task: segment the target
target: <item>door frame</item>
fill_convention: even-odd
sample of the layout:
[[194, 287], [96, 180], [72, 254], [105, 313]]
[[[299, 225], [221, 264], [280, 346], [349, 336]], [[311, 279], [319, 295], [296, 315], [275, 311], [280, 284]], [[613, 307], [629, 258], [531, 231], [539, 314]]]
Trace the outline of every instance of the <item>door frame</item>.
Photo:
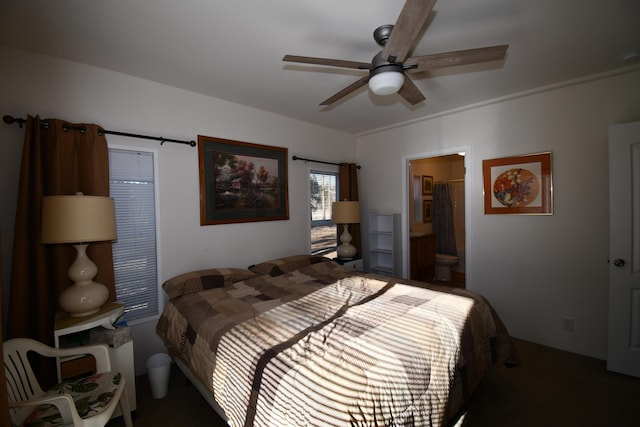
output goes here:
[[472, 276], [470, 265], [471, 256], [469, 251], [472, 233], [470, 218], [468, 211], [470, 204], [470, 178], [472, 175], [472, 149], [470, 145], [465, 145], [438, 149], [406, 155], [401, 158], [402, 164], [402, 182], [403, 188], [402, 195], [403, 199], [401, 212], [402, 242], [402, 277], [409, 278], [410, 272], [410, 218], [412, 214], [410, 211], [410, 199], [412, 196], [409, 190], [409, 184], [412, 178], [410, 175], [410, 162], [414, 160], [452, 155], [464, 152], [465, 180], [465, 227], [466, 231], [465, 238], [465, 277], [466, 287], [469, 288], [470, 280]]

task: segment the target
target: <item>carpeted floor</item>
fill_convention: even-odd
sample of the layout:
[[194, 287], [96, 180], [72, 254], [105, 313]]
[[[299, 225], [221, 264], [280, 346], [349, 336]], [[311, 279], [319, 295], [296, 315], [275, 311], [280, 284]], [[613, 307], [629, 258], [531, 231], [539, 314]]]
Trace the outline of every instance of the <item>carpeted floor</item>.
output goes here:
[[[553, 349], [520, 340], [515, 341], [522, 363], [518, 367], [509, 368], [502, 366], [495, 369], [486, 377], [474, 394], [465, 411], [455, 422], [456, 426], [467, 427], [485, 426], [498, 427], [540, 427], [544, 426], [583, 427], [613, 427], [640, 426], [640, 416], [635, 408], [640, 398], [640, 379], [608, 372], [603, 361]], [[156, 400], [151, 395], [147, 377], [141, 376], [136, 378], [137, 400], [137, 410], [133, 420], [136, 427], [185, 426], [193, 427], [206, 426], [211, 427], [224, 426], [223, 422], [174, 365], [172, 369], [168, 395], [164, 398]], [[119, 427], [123, 425], [121, 418], [109, 422], [108, 427]]]

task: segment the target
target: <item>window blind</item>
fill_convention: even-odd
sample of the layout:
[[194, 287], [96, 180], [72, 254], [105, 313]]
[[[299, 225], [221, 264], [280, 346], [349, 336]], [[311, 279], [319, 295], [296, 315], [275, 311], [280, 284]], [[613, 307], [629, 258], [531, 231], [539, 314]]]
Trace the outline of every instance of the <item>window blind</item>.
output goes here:
[[309, 175], [310, 193], [310, 239], [311, 247], [310, 249], [312, 254], [332, 257], [335, 253], [337, 241], [337, 227], [333, 223], [331, 219], [332, 213], [332, 203], [336, 201], [338, 174], [333, 172], [310, 171]]
[[113, 257], [117, 300], [125, 304], [125, 320], [129, 321], [158, 314], [158, 295], [156, 245], [156, 223], [155, 200], [154, 165], [153, 153], [118, 149], [110, 149], [110, 195], [115, 200], [116, 216], [117, 240], [113, 245]]

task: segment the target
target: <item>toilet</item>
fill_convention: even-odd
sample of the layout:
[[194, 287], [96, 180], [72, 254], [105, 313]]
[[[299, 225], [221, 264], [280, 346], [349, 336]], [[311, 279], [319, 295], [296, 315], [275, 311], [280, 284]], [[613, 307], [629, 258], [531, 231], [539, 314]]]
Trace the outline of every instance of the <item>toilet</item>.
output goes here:
[[451, 281], [451, 267], [457, 264], [459, 260], [457, 256], [450, 255], [444, 254], [436, 254], [435, 257], [436, 268], [435, 281]]

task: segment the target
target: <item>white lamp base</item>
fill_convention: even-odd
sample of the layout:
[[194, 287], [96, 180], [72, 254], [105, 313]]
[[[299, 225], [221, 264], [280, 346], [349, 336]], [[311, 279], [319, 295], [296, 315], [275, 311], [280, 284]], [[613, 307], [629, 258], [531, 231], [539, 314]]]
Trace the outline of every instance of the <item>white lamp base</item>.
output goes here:
[[357, 248], [350, 243], [352, 238], [348, 230], [348, 224], [344, 224], [344, 230], [340, 237], [342, 244], [337, 247], [337, 254], [338, 258], [346, 260], [350, 260], [354, 258], [357, 252]]
[[97, 267], [88, 257], [86, 253], [87, 244], [73, 245], [77, 252], [77, 257], [68, 270], [69, 277], [74, 281], [74, 284], [63, 291], [59, 297], [59, 303], [62, 309], [72, 317], [81, 317], [93, 314], [99, 311], [102, 306], [107, 302], [109, 295], [107, 287], [100, 283], [94, 282], [93, 279], [97, 273]]

